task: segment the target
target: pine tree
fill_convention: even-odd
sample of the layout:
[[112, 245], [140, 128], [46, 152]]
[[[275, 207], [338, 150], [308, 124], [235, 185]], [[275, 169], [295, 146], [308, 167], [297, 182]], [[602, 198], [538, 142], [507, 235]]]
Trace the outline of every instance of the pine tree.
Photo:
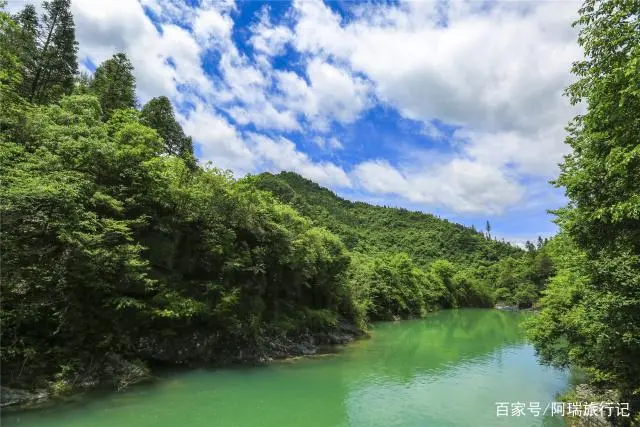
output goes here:
[[0, 113], [0, 141], [7, 132], [15, 129], [16, 122], [19, 121], [24, 109], [24, 101], [17, 93], [22, 81], [22, 68], [19, 45], [20, 35], [20, 28], [8, 14], [1, 10], [6, 4], [0, 0]]
[[525, 244], [525, 247], [528, 253], [533, 253], [536, 251], [536, 247], [534, 245], [531, 241], [527, 240]]
[[195, 158], [193, 152], [193, 143], [191, 137], [187, 137], [179, 123], [176, 121], [174, 111], [170, 101], [165, 95], [151, 99], [143, 108], [141, 114], [141, 118], [143, 123], [157, 131], [164, 141], [165, 149], [168, 154], [181, 157], [191, 166], [195, 166]]
[[23, 10], [14, 17], [15, 22], [19, 25], [20, 29], [13, 41], [14, 47], [19, 52], [18, 57], [22, 67], [22, 79], [21, 84], [18, 89], [19, 93], [24, 96], [30, 93], [34, 78], [34, 74], [37, 69], [38, 45], [37, 46], [38, 28], [38, 19], [36, 9], [32, 4], [27, 4]]
[[91, 92], [91, 87], [93, 76], [85, 72], [81, 72], [74, 78], [74, 88], [73, 93], [78, 95], [82, 95], [87, 94]]
[[134, 67], [124, 53], [118, 53], [111, 58], [103, 62], [95, 71], [93, 80], [91, 83], [91, 88], [99, 98], [103, 113], [105, 119], [110, 117], [115, 110], [123, 108], [135, 108], [136, 104], [135, 89], [135, 78], [133, 74]]
[[59, 99], [62, 95], [71, 93], [74, 85], [74, 77], [78, 71], [77, 54], [77, 43], [75, 39], [75, 26], [70, 7], [70, 0], [55, 0], [43, 3], [44, 13], [39, 21], [35, 9], [32, 5], [27, 5], [22, 12], [17, 15], [16, 19], [22, 28], [21, 41], [22, 61], [24, 68], [23, 84], [21, 88], [21, 94], [31, 102], [40, 103], [48, 103]]

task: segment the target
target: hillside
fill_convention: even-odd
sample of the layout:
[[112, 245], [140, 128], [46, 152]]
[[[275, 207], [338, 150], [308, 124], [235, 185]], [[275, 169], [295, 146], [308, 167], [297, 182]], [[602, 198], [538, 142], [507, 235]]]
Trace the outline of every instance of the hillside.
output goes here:
[[473, 229], [429, 214], [398, 208], [376, 206], [361, 202], [352, 202], [341, 198], [329, 190], [293, 172], [282, 172], [276, 175], [265, 173], [247, 178], [256, 186], [275, 195], [279, 200], [292, 206], [301, 213], [339, 236], [350, 250], [363, 253], [396, 252], [406, 252], [419, 267], [426, 267], [437, 259], [444, 259], [464, 267], [489, 265], [505, 257], [522, 255], [523, 250], [507, 243], [487, 239], [484, 234]]

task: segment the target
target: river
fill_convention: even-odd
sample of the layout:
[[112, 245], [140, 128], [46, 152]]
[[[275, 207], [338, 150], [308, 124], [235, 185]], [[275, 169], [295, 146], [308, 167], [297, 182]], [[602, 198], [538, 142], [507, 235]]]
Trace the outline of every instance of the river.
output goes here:
[[[524, 340], [520, 321], [532, 314], [491, 310], [469, 309], [436, 312], [421, 320], [374, 324], [371, 338], [351, 344], [335, 354], [277, 362], [265, 367], [177, 371], [162, 374], [158, 381], [133, 387], [121, 393], [94, 393], [44, 409], [5, 413], [2, 418], [3, 427], [331, 427], [424, 427], [563, 426], [561, 418], [541, 414], [569, 384], [568, 372], [541, 366], [536, 359], [533, 348]], [[524, 415], [511, 415], [518, 402], [525, 404]], [[537, 417], [533, 406], [537, 403], [541, 409]], [[510, 415], [496, 414], [506, 407]]]

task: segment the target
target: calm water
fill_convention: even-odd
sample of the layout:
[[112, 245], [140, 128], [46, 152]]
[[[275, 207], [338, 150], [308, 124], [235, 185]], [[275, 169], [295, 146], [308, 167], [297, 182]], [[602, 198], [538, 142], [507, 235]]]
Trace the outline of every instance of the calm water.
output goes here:
[[483, 310], [441, 311], [422, 320], [378, 324], [373, 329], [372, 338], [347, 346], [340, 354], [275, 363], [266, 367], [219, 370], [195, 370], [164, 375], [155, 383], [138, 386], [121, 393], [92, 394], [73, 402], [35, 411], [4, 414], [2, 426], [45, 427], [289, 427], [409, 427], [470, 426], [474, 427], [563, 425], [560, 419], [527, 414], [523, 417], [496, 417], [496, 402], [539, 402], [543, 408], [568, 386], [569, 373], [540, 366], [537, 362], [532, 347], [525, 342], [519, 324], [526, 314]]

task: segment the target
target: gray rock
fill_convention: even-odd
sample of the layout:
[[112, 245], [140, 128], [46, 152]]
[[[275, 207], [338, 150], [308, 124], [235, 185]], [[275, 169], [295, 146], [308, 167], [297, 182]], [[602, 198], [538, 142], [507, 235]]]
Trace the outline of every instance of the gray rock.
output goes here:
[[21, 405], [39, 403], [48, 399], [49, 395], [45, 390], [37, 390], [33, 392], [19, 389], [14, 389], [2, 386], [0, 388], [0, 407], [6, 407], [16, 405]]
[[[580, 384], [576, 386], [575, 391], [576, 401], [581, 402], [619, 402], [619, 394], [612, 390], [600, 391], [586, 384]], [[598, 416], [578, 417], [572, 418], [569, 424], [572, 427], [610, 427], [614, 425], [603, 415]]]

